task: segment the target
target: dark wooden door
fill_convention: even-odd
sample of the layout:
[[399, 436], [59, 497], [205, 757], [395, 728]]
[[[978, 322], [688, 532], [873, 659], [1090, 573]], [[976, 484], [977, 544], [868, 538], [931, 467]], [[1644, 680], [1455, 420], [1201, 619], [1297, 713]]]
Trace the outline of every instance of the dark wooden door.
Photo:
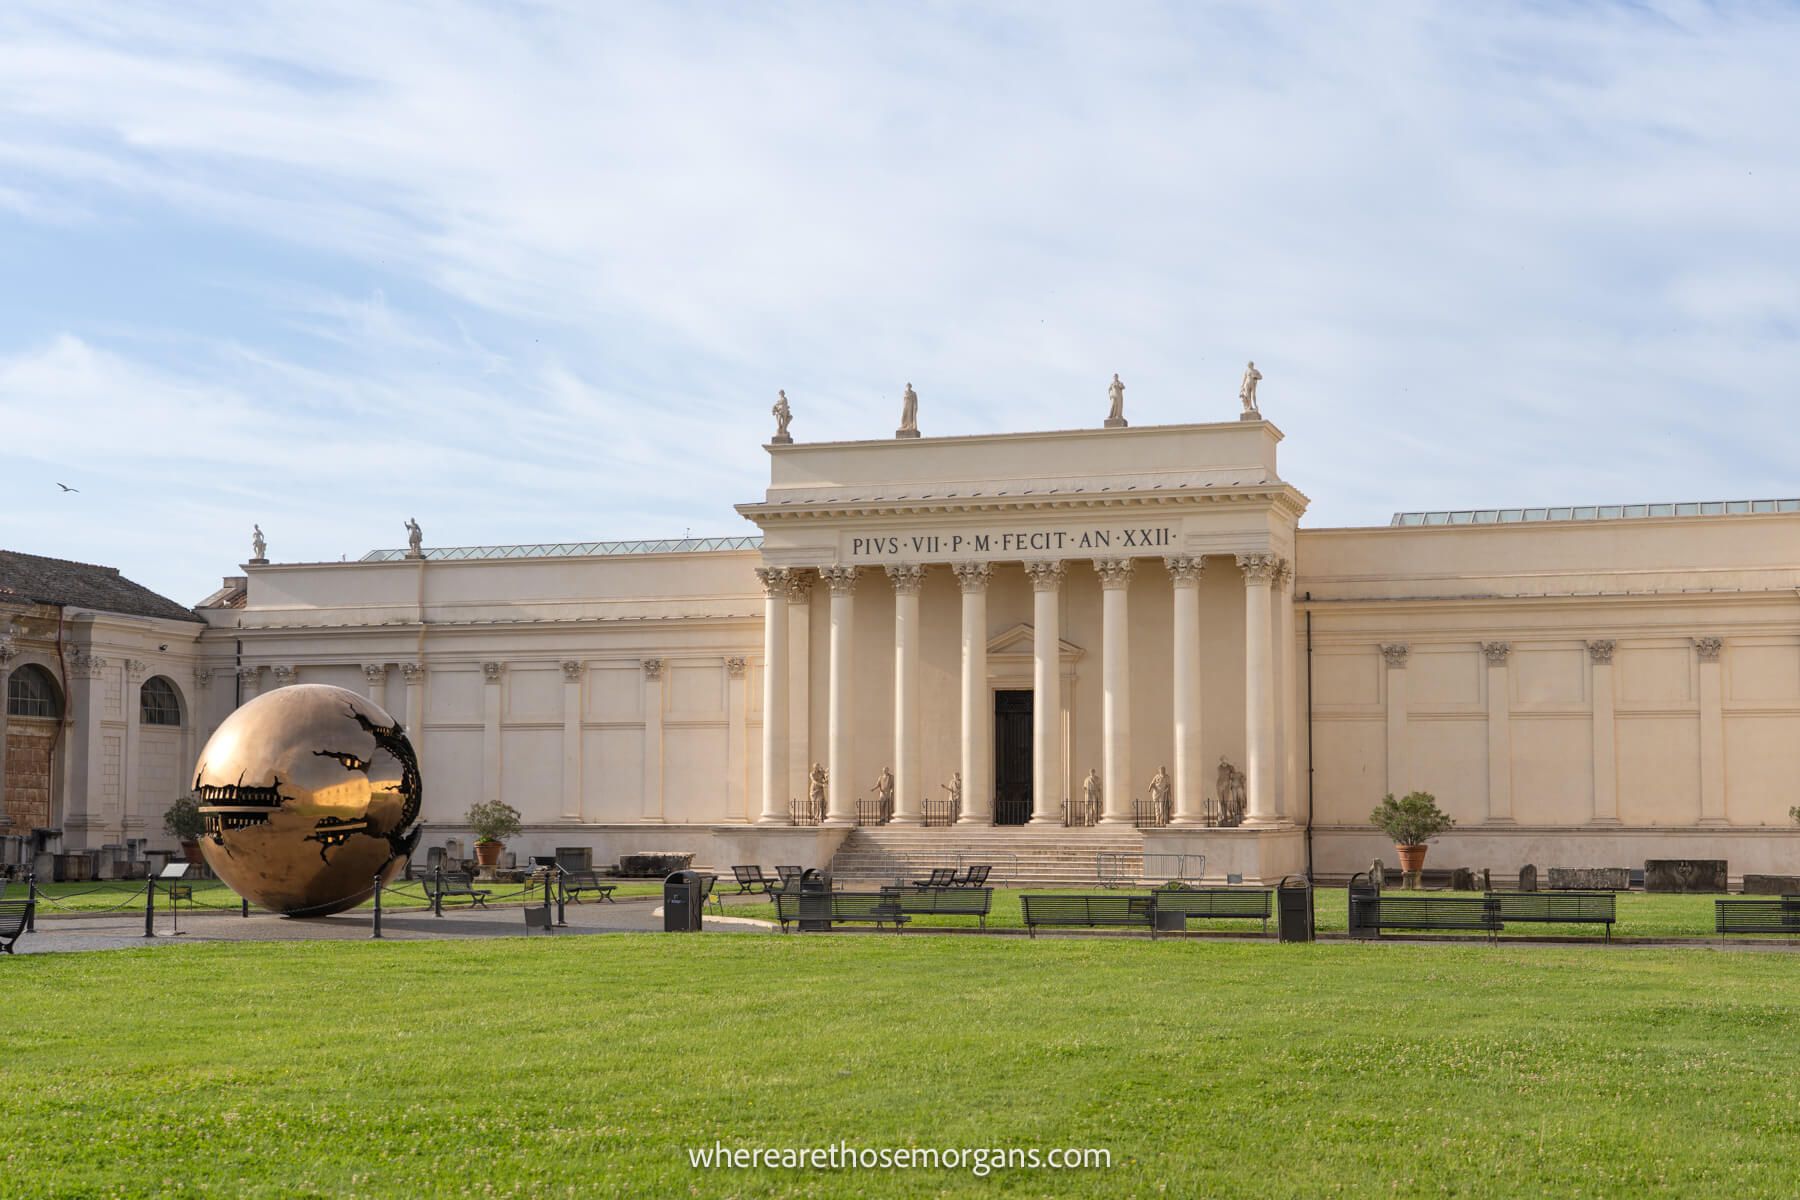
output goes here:
[[995, 823], [1002, 825], [1024, 825], [1030, 820], [1032, 805], [1033, 692], [1026, 690], [995, 692]]

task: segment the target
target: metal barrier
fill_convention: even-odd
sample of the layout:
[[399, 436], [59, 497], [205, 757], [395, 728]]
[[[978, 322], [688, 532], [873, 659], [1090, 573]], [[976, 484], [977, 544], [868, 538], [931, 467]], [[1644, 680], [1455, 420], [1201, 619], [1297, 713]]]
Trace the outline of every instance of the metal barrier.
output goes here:
[[1147, 853], [1143, 855], [1142, 881], [1150, 884], [1173, 882], [1198, 883], [1204, 879], [1206, 859], [1205, 855]]

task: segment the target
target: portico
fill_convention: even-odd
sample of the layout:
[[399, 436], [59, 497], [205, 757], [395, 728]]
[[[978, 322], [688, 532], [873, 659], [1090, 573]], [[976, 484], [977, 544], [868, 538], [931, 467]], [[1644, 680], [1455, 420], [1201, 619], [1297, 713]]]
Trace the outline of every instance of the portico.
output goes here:
[[[825, 823], [848, 824], [883, 766], [894, 775], [893, 824], [918, 824], [927, 799], [942, 799], [960, 774], [961, 825], [996, 824], [995, 697], [1028, 689], [1031, 718], [1029, 824], [1130, 827], [1159, 767], [1172, 777], [1171, 828], [1199, 828], [1219, 815], [1216, 764], [1224, 758], [1247, 776], [1245, 831], [1292, 829], [1293, 667], [1292, 558], [1296, 524], [1307, 502], [1276, 470], [1279, 429], [1264, 420], [1214, 424], [769, 446], [772, 482], [763, 500], [738, 507], [764, 531], [761, 553], [766, 596], [762, 824], [787, 824], [794, 769], [784, 758], [796, 739], [790, 720], [813, 720], [829, 779]], [[822, 662], [792, 662], [787, 602], [795, 578], [816, 578], [829, 592]], [[1029, 678], [1008, 678], [996, 670], [995, 638], [1030, 642]], [[794, 676], [822, 681], [821, 720], [786, 702], [780, 687]], [[1099, 779], [1097, 812], [1087, 811], [1089, 771]]]

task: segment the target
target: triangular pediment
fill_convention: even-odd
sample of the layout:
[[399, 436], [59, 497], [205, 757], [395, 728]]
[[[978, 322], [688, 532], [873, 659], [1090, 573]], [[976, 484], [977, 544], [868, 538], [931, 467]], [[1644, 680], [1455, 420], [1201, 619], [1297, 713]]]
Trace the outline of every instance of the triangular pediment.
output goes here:
[[[989, 657], [1020, 655], [1029, 657], [1034, 653], [1035, 631], [1031, 623], [1019, 623], [990, 639], [987, 649]], [[1059, 659], [1066, 661], [1077, 659], [1083, 655], [1083, 649], [1065, 639], [1059, 639]]]

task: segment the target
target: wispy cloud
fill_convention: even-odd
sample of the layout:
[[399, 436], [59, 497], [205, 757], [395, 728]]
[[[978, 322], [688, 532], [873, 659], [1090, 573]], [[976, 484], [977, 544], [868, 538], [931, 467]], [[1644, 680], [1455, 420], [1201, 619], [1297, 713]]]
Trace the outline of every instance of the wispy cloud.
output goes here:
[[[757, 494], [769, 400], [786, 386], [804, 438], [874, 436], [891, 429], [905, 381], [918, 385], [927, 432], [1094, 424], [1117, 369], [1135, 422], [1229, 418], [1243, 359], [1259, 360], [1267, 411], [1288, 432], [1283, 471], [1314, 498], [1313, 524], [1378, 521], [1395, 508], [1796, 492], [1792, 381], [1800, 374], [1800, 125], [1800, 16], [1790, 5], [1217, 5], [687, 8], [534, 4], [120, 6], [60, 1], [0, 13], [1, 247], [52, 281], [0, 301], [0, 417], [30, 427], [23, 474], [85, 465], [113, 480], [184, 479], [189, 532], [163, 541], [94, 532], [90, 552], [182, 597], [202, 593], [259, 515], [281, 557], [332, 557], [380, 543], [412, 507], [440, 543], [737, 530], [729, 503]], [[46, 553], [90, 538], [63, 508], [27, 494], [0, 531]], [[283, 466], [328, 446], [342, 460]], [[349, 489], [349, 516], [316, 493]], [[199, 467], [230, 482], [194, 487]]]

